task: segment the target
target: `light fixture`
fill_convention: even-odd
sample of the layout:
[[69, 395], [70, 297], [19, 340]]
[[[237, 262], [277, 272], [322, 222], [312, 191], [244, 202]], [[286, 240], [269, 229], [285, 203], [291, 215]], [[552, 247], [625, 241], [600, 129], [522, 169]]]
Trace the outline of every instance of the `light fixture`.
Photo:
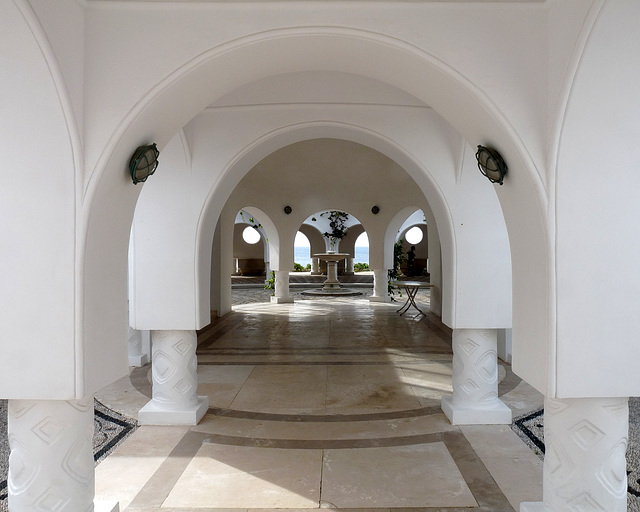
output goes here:
[[292, 208], [289, 206], [285, 206], [284, 209], [285, 214], [287, 214], [288, 215], [292, 213]]
[[377, 205], [376, 205], [371, 208], [371, 211], [374, 215], [379, 213], [380, 209]]
[[507, 166], [500, 154], [494, 149], [478, 145], [478, 149], [475, 155], [478, 163], [478, 167], [482, 174], [486, 176], [491, 182], [501, 185], [508, 170]]
[[147, 178], [154, 173], [158, 165], [158, 161], [159, 151], [158, 152], [155, 142], [154, 144], [141, 146], [136, 149], [129, 163], [129, 169], [132, 181], [135, 184], [146, 181]]

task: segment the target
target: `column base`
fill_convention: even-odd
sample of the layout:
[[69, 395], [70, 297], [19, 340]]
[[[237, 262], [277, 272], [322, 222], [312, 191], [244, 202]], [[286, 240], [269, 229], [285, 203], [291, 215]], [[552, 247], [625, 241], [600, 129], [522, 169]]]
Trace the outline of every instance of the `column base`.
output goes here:
[[497, 424], [511, 424], [512, 420], [512, 412], [510, 408], [500, 400], [497, 400], [493, 407], [489, 408], [464, 408], [453, 404], [452, 395], [445, 395], [442, 399], [441, 408], [450, 421], [452, 425]]
[[542, 502], [522, 502], [520, 505], [520, 512], [544, 512], [544, 503]]
[[141, 367], [149, 363], [149, 358], [147, 354], [139, 354], [141, 355], [129, 356], [128, 361], [129, 359], [129, 366], [134, 367]]
[[293, 303], [295, 298], [291, 297], [281, 297], [271, 296], [270, 298], [270, 302], [273, 303], [277, 304], [288, 303]]
[[207, 411], [209, 406], [209, 400], [207, 396], [198, 396], [197, 404], [188, 408], [176, 410], [169, 410], [161, 404], [159, 404], [152, 399], [138, 412], [138, 423], [141, 425], [197, 425]]
[[369, 299], [370, 302], [391, 302], [391, 298], [387, 296], [388, 297], [374, 296], [370, 296]]
[[114, 501], [106, 501], [94, 500], [94, 512], [120, 512], [119, 503], [118, 501], [112, 502]]

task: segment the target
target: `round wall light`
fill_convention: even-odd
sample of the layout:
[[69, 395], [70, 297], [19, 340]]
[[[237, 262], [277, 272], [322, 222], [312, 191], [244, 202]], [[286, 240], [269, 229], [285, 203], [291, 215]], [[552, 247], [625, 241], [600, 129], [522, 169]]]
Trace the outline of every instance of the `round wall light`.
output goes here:
[[257, 229], [252, 226], [247, 226], [242, 233], [243, 240], [248, 244], [252, 245], [257, 243], [261, 240], [261, 236]]
[[500, 154], [494, 149], [478, 145], [478, 149], [476, 153], [476, 158], [478, 163], [478, 167], [482, 174], [486, 176], [491, 182], [501, 185], [508, 170], [507, 166]]
[[138, 147], [134, 153], [129, 163], [129, 169], [132, 181], [135, 184], [146, 181], [147, 178], [154, 173], [158, 165], [158, 161], [159, 151], [158, 151], [155, 143], [153, 144]]
[[374, 215], [379, 213], [380, 209], [377, 205], [376, 205], [371, 208], [371, 211]]
[[288, 215], [292, 213], [292, 208], [289, 206], [285, 206], [284, 209], [285, 214], [287, 214]]
[[421, 228], [417, 226], [412, 226], [405, 234], [405, 239], [408, 243], [412, 245], [416, 245], [420, 243], [423, 239], [424, 234]]

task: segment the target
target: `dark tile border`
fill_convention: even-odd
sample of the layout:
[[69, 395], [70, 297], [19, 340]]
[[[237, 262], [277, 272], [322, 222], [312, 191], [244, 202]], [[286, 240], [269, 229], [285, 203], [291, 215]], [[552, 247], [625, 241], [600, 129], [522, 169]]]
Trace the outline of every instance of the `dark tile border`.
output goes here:
[[302, 423], [307, 422], [334, 423], [387, 420], [401, 419], [427, 416], [442, 413], [440, 406], [434, 407], [427, 407], [416, 409], [403, 410], [375, 413], [352, 414], [312, 415], [299, 415], [285, 414], [265, 413], [217, 408], [209, 408], [208, 414], [215, 416], [225, 417], [239, 419], [246, 419], [262, 421], [295, 422]]

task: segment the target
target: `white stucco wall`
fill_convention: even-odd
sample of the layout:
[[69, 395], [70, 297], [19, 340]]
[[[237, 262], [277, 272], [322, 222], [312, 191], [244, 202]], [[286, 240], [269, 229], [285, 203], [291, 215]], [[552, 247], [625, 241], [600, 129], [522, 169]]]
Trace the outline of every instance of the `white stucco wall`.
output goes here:
[[[0, 212], [9, 222], [2, 227], [2, 349], [7, 361], [28, 361], [29, 380], [21, 367], [3, 362], [2, 394], [15, 397], [66, 398], [83, 395], [120, 376], [125, 360], [127, 249], [132, 218], [140, 187], [133, 187], [124, 172], [131, 153], [140, 143], [157, 141], [163, 153], [170, 140], [202, 110], [230, 92], [267, 77], [310, 71], [350, 73], [391, 85], [433, 108], [473, 149], [477, 143], [496, 144], [511, 168], [507, 183], [496, 189], [510, 237], [513, 274], [513, 330], [514, 370], [548, 396], [570, 396], [638, 394], [640, 387], [632, 362], [637, 358], [635, 299], [640, 272], [636, 267], [636, 181], [638, 100], [637, 32], [630, 24], [638, 18], [637, 3], [631, 0], [580, 2], [573, 0], [506, 3], [370, 3], [302, 3], [276, 9], [270, 4], [77, 2], [60, 0], [56, 11], [44, 0], [0, 2], [3, 76], [0, 93], [10, 99], [0, 122], [3, 188]], [[402, 118], [376, 119], [376, 105], [350, 117], [343, 108], [322, 107], [302, 120], [271, 104], [257, 126], [250, 107], [225, 112], [248, 133], [237, 145], [222, 129], [203, 141], [186, 130], [188, 143], [207, 144], [221, 151], [207, 168], [222, 171], [210, 188], [192, 190], [196, 204], [210, 204], [197, 226], [197, 275], [209, 273], [213, 232], [224, 198], [246, 170], [277, 148], [310, 136], [350, 137], [382, 151], [408, 171], [424, 192], [447, 198], [449, 182], [433, 179], [440, 166], [422, 165], [431, 138], [401, 129], [416, 114], [405, 108]], [[189, 284], [195, 304], [188, 327], [208, 319], [208, 296], [195, 276]], [[442, 219], [463, 219], [438, 212], [438, 202], [429, 197], [446, 255], [458, 231], [441, 225]], [[460, 165], [463, 144], [440, 153]], [[27, 324], [33, 340], [28, 349], [16, 343]], [[463, 161], [452, 187], [467, 183]], [[603, 168], [616, 170], [616, 180], [598, 180]], [[453, 259], [443, 258], [443, 282], [452, 271]], [[192, 150], [195, 171], [198, 158], [210, 153]], [[225, 111], [219, 108], [214, 114], [224, 122]], [[608, 298], [602, 302], [585, 300], [589, 296]], [[235, 178], [222, 180], [230, 169]], [[38, 256], [46, 246], [48, 259]], [[34, 354], [49, 365], [37, 364]], [[227, 144], [237, 151], [224, 153]]]

